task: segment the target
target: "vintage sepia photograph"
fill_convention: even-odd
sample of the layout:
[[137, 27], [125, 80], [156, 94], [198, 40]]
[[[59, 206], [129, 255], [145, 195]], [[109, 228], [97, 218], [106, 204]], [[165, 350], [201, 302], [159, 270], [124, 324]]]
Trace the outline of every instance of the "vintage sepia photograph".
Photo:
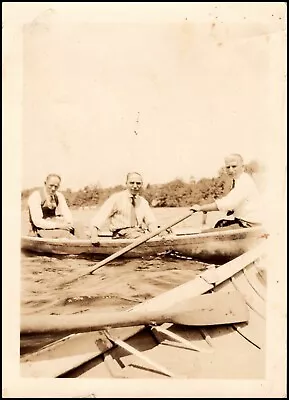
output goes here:
[[3, 96], [3, 224], [4, 228], [3, 297], [3, 397], [286, 397], [286, 200], [286, 76], [286, 2], [239, 3], [207, 2], [203, 3], [19, 3], [15, 6], [4, 2], [2, 68]]

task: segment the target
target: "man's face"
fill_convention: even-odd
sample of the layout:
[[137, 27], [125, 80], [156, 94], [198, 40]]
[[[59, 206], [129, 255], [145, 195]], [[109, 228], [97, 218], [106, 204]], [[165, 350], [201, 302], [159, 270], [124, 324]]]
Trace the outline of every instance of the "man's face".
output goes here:
[[230, 178], [234, 179], [239, 177], [242, 174], [243, 170], [243, 164], [241, 160], [237, 157], [229, 157], [225, 159], [225, 164], [226, 172]]
[[45, 183], [45, 186], [48, 194], [53, 196], [58, 189], [60, 185], [60, 181], [58, 177], [55, 176], [54, 178], [54, 176], [49, 178], [48, 179]]
[[127, 188], [132, 195], [136, 195], [139, 194], [139, 193], [142, 188], [143, 184], [141, 176], [133, 173], [128, 176], [128, 179], [126, 183]]

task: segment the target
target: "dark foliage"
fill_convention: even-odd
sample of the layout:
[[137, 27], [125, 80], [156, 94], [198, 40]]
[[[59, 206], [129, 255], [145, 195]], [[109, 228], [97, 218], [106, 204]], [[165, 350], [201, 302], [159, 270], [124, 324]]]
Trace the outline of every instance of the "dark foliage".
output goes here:
[[[187, 207], [194, 204], [199, 204], [210, 203], [215, 199], [224, 196], [230, 189], [231, 184], [222, 167], [217, 177], [209, 178], [203, 178], [198, 181], [192, 178], [188, 183], [179, 178], [164, 184], [148, 184], [143, 191], [143, 195], [153, 207]], [[67, 200], [68, 206], [73, 207], [94, 206], [102, 203], [113, 193], [124, 189], [125, 187], [120, 185], [108, 188], [101, 188], [95, 185], [90, 185], [76, 191], [67, 189], [62, 192]], [[27, 199], [31, 192], [37, 188], [23, 190], [21, 194], [22, 198], [22, 206], [26, 208]], [[258, 172], [258, 163], [252, 162], [246, 166], [246, 171], [251, 174]]]

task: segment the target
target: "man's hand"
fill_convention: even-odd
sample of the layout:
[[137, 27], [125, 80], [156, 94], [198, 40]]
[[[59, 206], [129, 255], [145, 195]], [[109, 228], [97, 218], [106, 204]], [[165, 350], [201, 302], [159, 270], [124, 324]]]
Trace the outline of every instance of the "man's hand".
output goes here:
[[73, 229], [73, 225], [70, 223], [63, 221], [59, 221], [55, 222], [56, 225], [56, 229], [60, 229], [70, 231], [74, 230]]
[[172, 232], [171, 228], [169, 228], [165, 230], [158, 235], [161, 239], [168, 239], [173, 236], [173, 232]]
[[190, 211], [198, 212], [201, 211], [201, 206], [197, 204], [193, 205], [191, 208], [190, 206]]

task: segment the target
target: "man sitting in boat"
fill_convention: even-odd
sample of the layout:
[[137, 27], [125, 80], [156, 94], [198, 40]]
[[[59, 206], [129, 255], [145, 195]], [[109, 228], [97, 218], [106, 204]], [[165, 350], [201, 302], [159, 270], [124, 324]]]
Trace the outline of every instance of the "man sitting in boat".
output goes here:
[[91, 222], [91, 239], [92, 243], [98, 243], [98, 238], [99, 230], [108, 219], [110, 224], [109, 228], [112, 233], [113, 238], [119, 238], [134, 239], [146, 233], [154, 231], [158, 228], [155, 217], [146, 199], [140, 195], [143, 185], [143, 180], [141, 175], [136, 172], [131, 172], [127, 174], [126, 184], [127, 190], [112, 194], [103, 204]]
[[29, 197], [28, 201], [29, 213], [29, 218], [31, 226], [31, 230], [30, 234], [34, 236], [49, 238], [61, 238], [65, 237], [69, 238], [73, 238], [74, 233], [74, 228], [72, 215], [69, 209], [64, 196], [58, 191], [61, 181], [61, 177], [56, 174], [49, 174], [44, 183], [44, 187], [39, 190], [34, 191]]
[[243, 227], [244, 228], [252, 227], [261, 224], [260, 209], [261, 205], [260, 196], [256, 185], [251, 176], [244, 171], [244, 164], [242, 156], [238, 154], [231, 154], [225, 158], [225, 165], [226, 171], [229, 177], [232, 178], [232, 186], [231, 190], [227, 195], [220, 199], [216, 199], [213, 203], [201, 205], [197, 204], [191, 207], [191, 210], [197, 212], [220, 211], [227, 212], [227, 216], [231, 215], [231, 219], [224, 219], [220, 220], [215, 224], [214, 228], [220, 228], [224, 227], [237, 228]]

